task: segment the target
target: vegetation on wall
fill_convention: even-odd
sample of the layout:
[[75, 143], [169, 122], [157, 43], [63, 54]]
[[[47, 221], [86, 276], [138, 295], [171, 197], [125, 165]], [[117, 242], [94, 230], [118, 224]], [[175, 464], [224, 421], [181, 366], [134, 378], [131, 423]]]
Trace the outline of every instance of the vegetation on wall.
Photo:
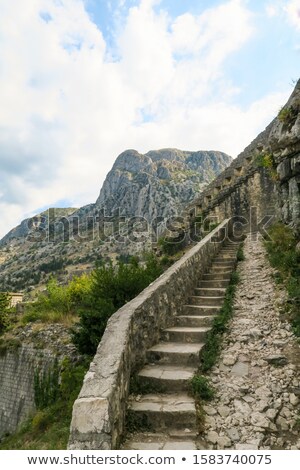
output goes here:
[[277, 167], [273, 155], [269, 153], [260, 153], [262, 154], [258, 154], [255, 158], [255, 162], [258, 167], [267, 169], [268, 172], [273, 180], [276, 181], [278, 180], [279, 176], [276, 169]]
[[282, 107], [279, 112], [278, 115], [278, 117], [279, 121], [287, 125], [290, 124], [292, 124], [295, 120], [297, 116], [298, 110], [291, 106], [289, 107]]
[[[51, 450], [66, 449], [68, 440], [73, 404], [78, 395], [81, 388], [84, 376], [88, 367], [88, 362], [79, 363], [75, 365], [70, 363], [66, 358], [60, 366], [60, 383], [56, 380], [58, 369], [58, 364], [52, 368], [53, 381], [50, 389], [45, 383], [49, 381], [45, 376], [45, 382], [42, 386], [43, 379], [42, 377], [39, 387], [35, 387], [36, 395], [38, 407], [37, 411], [26, 421], [18, 432], [10, 436], [6, 436], [0, 444], [0, 449], [15, 450], [13, 449], [24, 450], [24, 449]], [[43, 393], [40, 389], [44, 389]]]
[[276, 281], [285, 285], [288, 294], [288, 298], [286, 311], [293, 327], [294, 333], [300, 337], [300, 251], [297, 247], [299, 241], [294, 234], [291, 228], [281, 223], [276, 223], [268, 230], [269, 240], [265, 242], [269, 260], [272, 266], [277, 269], [275, 276]]
[[56, 360], [54, 364], [47, 370], [42, 371], [38, 370], [35, 371], [34, 382], [34, 386], [35, 404], [38, 409], [42, 409], [55, 403], [58, 398], [59, 394], [59, 370], [58, 361]]
[[10, 311], [10, 295], [7, 293], [0, 293], [0, 335], [7, 329], [10, 323], [9, 313]]

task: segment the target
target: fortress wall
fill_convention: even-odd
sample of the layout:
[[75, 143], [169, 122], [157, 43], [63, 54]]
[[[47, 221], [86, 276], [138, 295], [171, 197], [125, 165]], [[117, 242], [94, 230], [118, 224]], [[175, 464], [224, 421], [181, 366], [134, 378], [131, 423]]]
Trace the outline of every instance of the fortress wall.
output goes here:
[[8, 433], [13, 433], [29, 414], [35, 410], [34, 391], [34, 378], [36, 371], [47, 370], [54, 362], [55, 358], [51, 353], [44, 350], [38, 350], [25, 345], [14, 349], [1, 349], [0, 354], [0, 437]]

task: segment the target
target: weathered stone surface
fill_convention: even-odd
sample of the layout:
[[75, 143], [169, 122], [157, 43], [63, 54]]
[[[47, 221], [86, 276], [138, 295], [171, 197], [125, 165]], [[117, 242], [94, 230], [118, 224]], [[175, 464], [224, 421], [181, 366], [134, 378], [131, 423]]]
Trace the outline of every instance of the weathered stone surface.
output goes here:
[[270, 427], [270, 423], [268, 419], [261, 413], [257, 412], [253, 412], [251, 416], [251, 422], [254, 426], [268, 429]]
[[207, 441], [213, 444], [216, 444], [217, 443], [219, 438], [218, 434], [214, 431], [209, 431], [207, 434], [206, 439], [207, 437]]
[[228, 417], [230, 415], [231, 411], [231, 409], [227, 406], [219, 406], [217, 409], [218, 412], [220, 416], [222, 416], [224, 418]]
[[238, 442], [240, 439], [240, 435], [239, 431], [235, 428], [229, 428], [231, 429], [227, 429], [226, 433], [232, 441]]
[[232, 366], [234, 365], [236, 361], [236, 357], [231, 355], [226, 355], [223, 359], [223, 364], [227, 366]]
[[283, 366], [287, 364], [288, 362], [286, 356], [280, 355], [271, 355], [264, 358], [264, 360], [270, 364], [277, 366]]
[[75, 432], [84, 434], [88, 433], [92, 430], [96, 433], [105, 433], [109, 434], [111, 430], [109, 419], [108, 405], [108, 401], [103, 398], [94, 398], [84, 398], [76, 400], [74, 407], [73, 417], [71, 425], [74, 431]]
[[241, 377], [248, 375], [249, 371], [249, 365], [245, 363], [241, 362], [237, 362], [231, 370], [231, 374]]
[[205, 412], [208, 416], [215, 416], [217, 413], [216, 409], [210, 406], [203, 406], [203, 408]]

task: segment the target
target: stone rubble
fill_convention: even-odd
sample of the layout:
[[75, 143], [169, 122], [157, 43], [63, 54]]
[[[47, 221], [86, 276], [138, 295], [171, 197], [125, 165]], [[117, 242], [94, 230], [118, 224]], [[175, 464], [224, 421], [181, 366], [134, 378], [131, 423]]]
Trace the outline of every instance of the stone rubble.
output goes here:
[[241, 279], [237, 291], [234, 304], [235, 314], [224, 337], [223, 349], [218, 363], [211, 371], [210, 378], [216, 391], [216, 397], [205, 409], [207, 417], [203, 448], [210, 449], [263, 449], [300, 449], [300, 377], [299, 344], [292, 332], [290, 324], [280, 317], [280, 306], [284, 301], [285, 294], [275, 286], [272, 277], [273, 270], [267, 261], [262, 241], [251, 241], [248, 236], [244, 244], [245, 261], [240, 263], [238, 269]]

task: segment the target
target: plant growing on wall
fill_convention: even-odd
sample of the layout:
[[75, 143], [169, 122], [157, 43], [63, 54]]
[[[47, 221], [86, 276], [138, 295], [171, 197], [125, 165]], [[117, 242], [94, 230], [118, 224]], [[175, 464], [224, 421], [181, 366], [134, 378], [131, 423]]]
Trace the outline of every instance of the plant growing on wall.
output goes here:
[[57, 359], [56, 359], [52, 367], [51, 367], [46, 371], [36, 370], [34, 377], [34, 388], [35, 404], [38, 409], [42, 409], [53, 404], [58, 399], [59, 393], [59, 367]]
[[267, 169], [271, 177], [274, 181], [278, 180], [278, 174], [276, 170], [276, 165], [273, 154], [267, 153], [259, 153], [255, 158], [255, 162], [257, 167], [263, 168]]
[[289, 124], [293, 124], [297, 116], [297, 110], [291, 106], [289, 107], [285, 107], [281, 108], [278, 114], [278, 117], [279, 121], [287, 125]]
[[2, 334], [8, 327], [10, 323], [9, 317], [10, 305], [10, 301], [11, 299], [9, 294], [7, 293], [0, 293], [0, 334]]

